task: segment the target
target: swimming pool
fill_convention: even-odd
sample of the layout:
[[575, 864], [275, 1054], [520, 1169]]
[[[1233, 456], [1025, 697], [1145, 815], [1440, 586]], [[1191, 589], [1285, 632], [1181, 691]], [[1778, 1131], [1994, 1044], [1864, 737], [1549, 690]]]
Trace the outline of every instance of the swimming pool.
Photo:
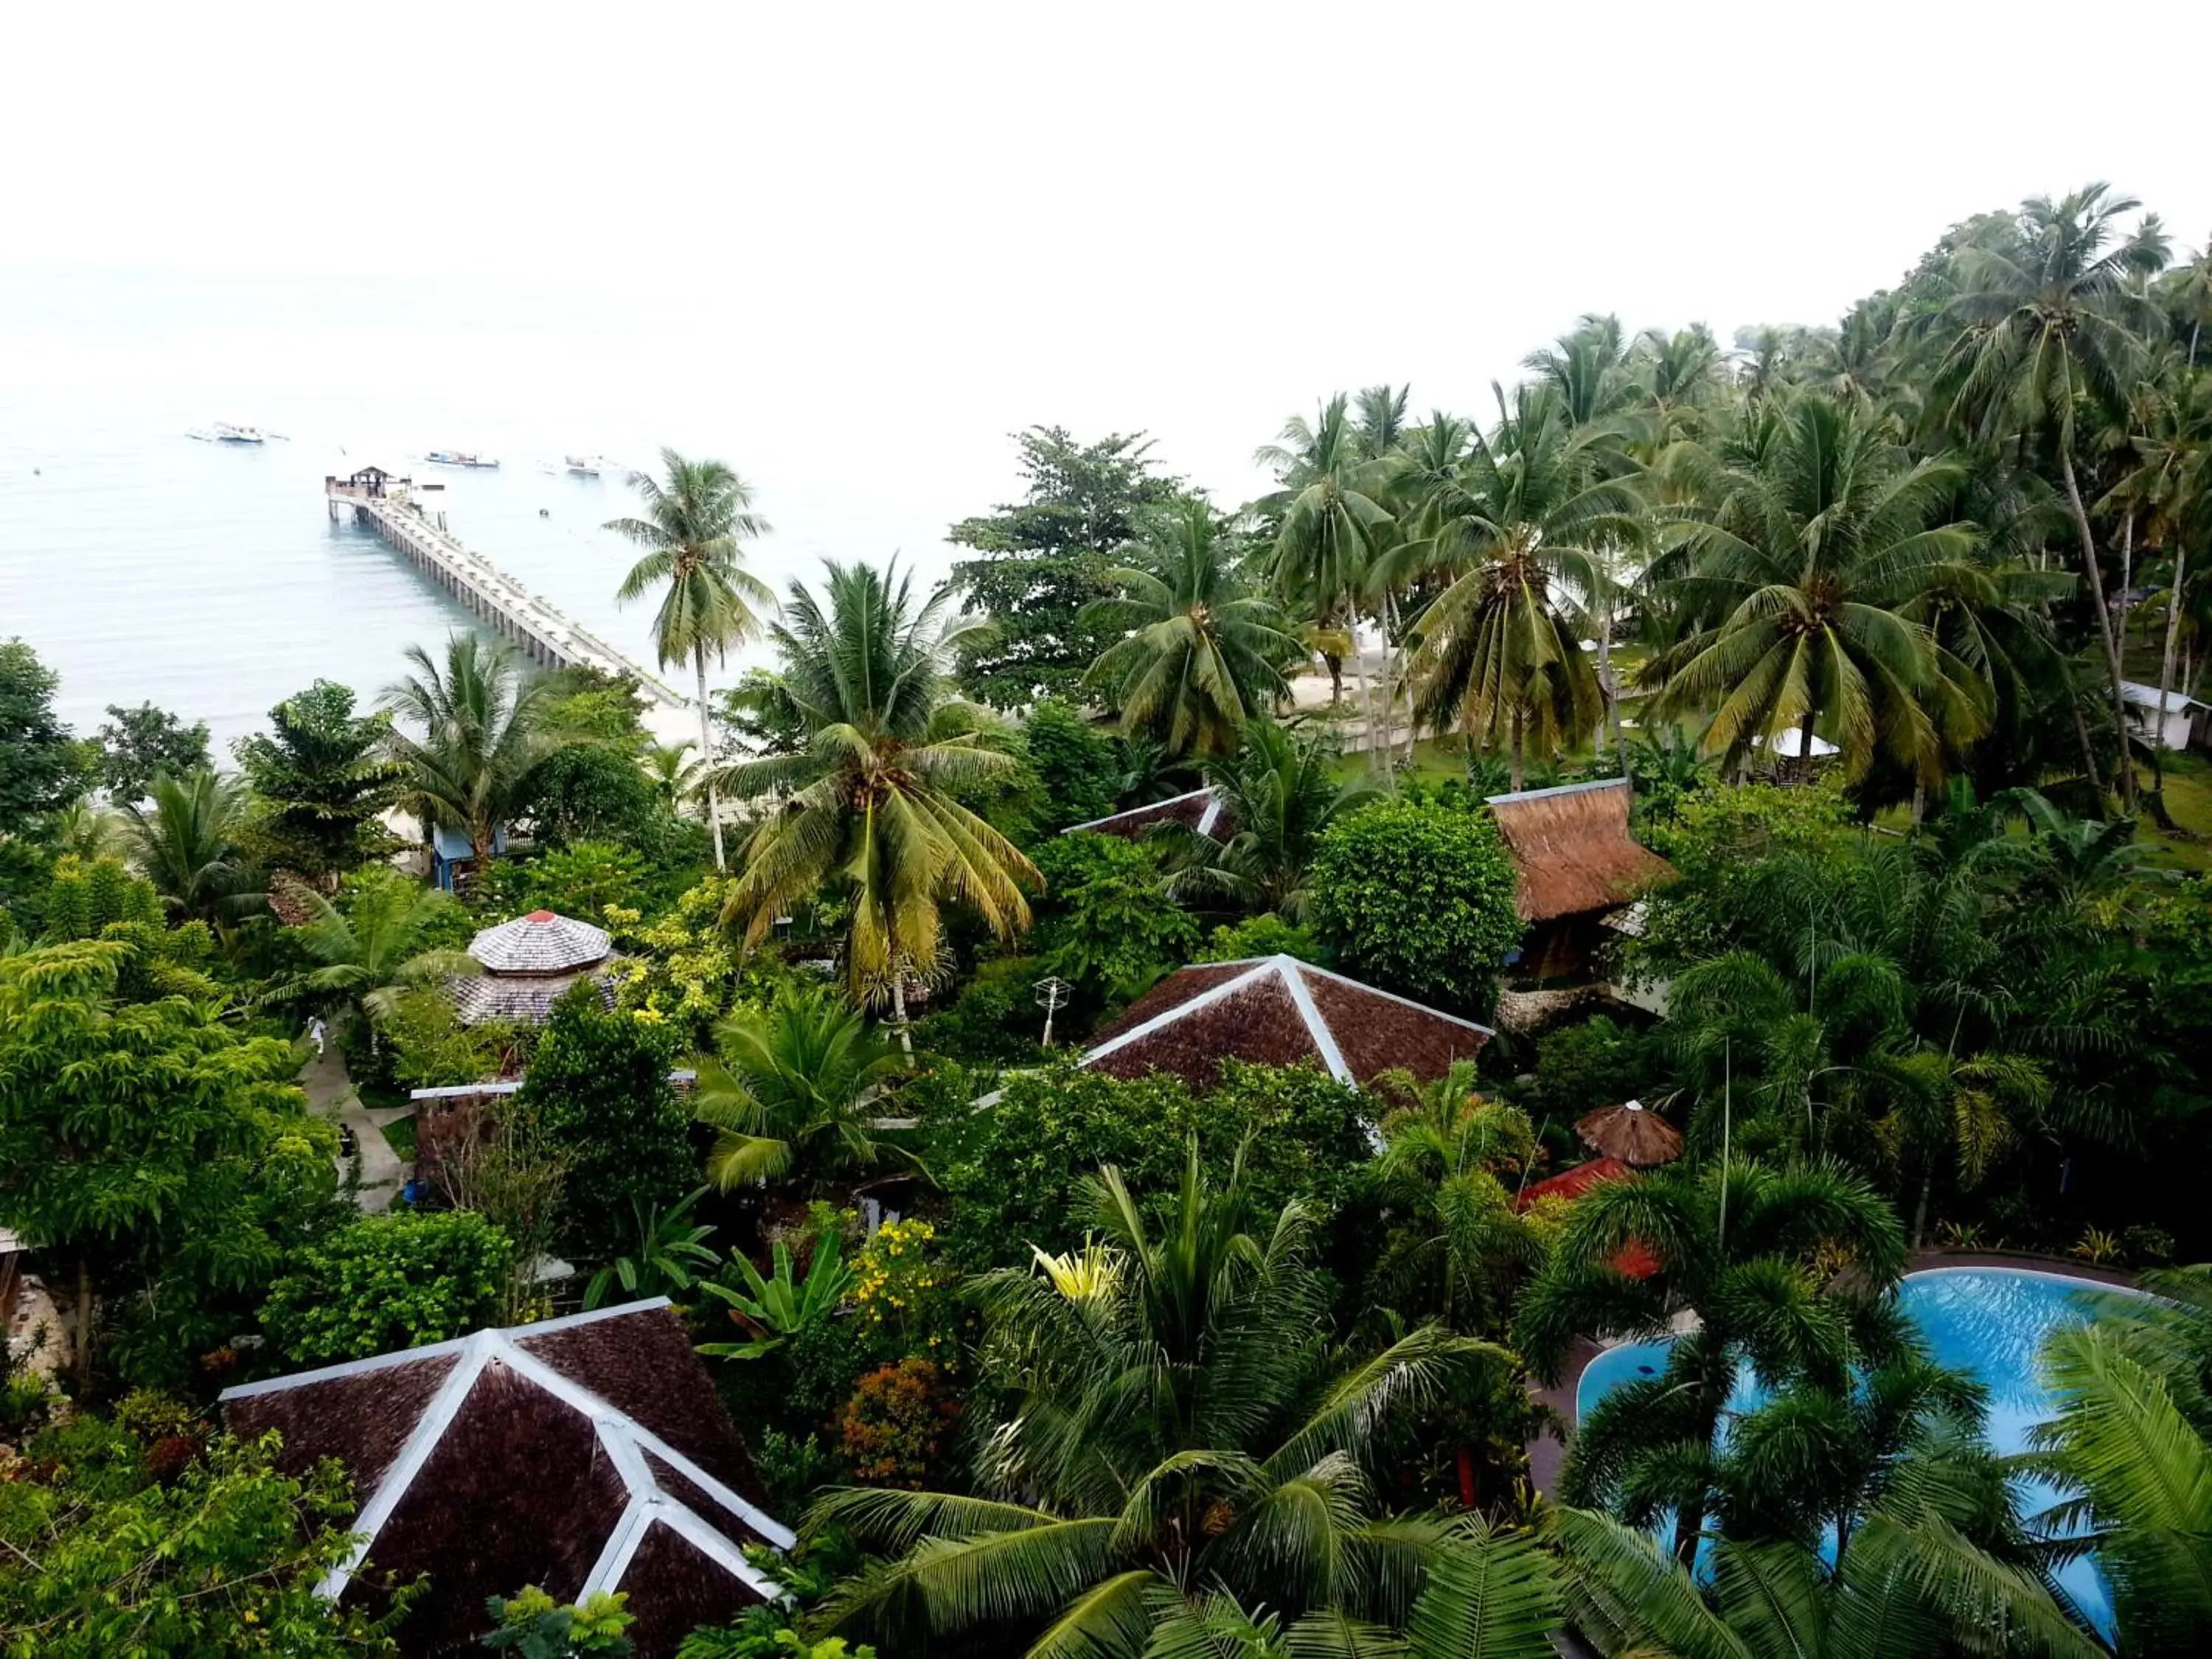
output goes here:
[[[2051, 1395], [2040, 1382], [2036, 1356], [2050, 1332], [2083, 1321], [2099, 1296], [2139, 1294], [2047, 1273], [2003, 1267], [1935, 1268], [1907, 1275], [1899, 1291], [1900, 1305], [1925, 1336], [1936, 1361], [1976, 1377], [1988, 1388], [1987, 1436], [1995, 1450], [2006, 1455], [2027, 1449], [2029, 1431], [2054, 1414]], [[1668, 1341], [1662, 1340], [1610, 1348], [1589, 1362], [1577, 1384], [1575, 1407], [1577, 1420], [1616, 1387], [1664, 1370]], [[2103, 1635], [2112, 1633], [2109, 1595], [2092, 1559], [2069, 1563], [2056, 1577]], [[2057, 1495], [2046, 1481], [2023, 1480], [2016, 1483], [2015, 1510], [2028, 1516], [2047, 1507]], [[1727, 1407], [1732, 1414], [1754, 1407], [1766, 1396], [1747, 1371], [1740, 1376]]]

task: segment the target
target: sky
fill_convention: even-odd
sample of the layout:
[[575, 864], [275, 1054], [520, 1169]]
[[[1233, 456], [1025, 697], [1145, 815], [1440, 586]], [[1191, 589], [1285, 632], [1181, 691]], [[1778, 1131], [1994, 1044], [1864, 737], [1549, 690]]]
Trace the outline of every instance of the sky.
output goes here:
[[[1013, 493], [1012, 431], [1031, 423], [1151, 433], [1168, 465], [1234, 503], [1261, 488], [1250, 451], [1333, 390], [1410, 381], [1415, 406], [1482, 411], [1490, 384], [1585, 310], [1613, 309], [1631, 326], [1831, 321], [1854, 297], [1897, 279], [1948, 225], [1973, 212], [2105, 178], [2163, 213], [2179, 247], [2203, 246], [2212, 215], [2198, 99], [2159, 90], [2160, 65], [2204, 61], [2212, 6], [2154, 0], [2104, 14], [2030, 3], [1384, 5], [489, 6], [398, 3], [370, 6], [18, 7], [9, 16], [0, 151], [9, 158], [0, 278], [39, 298], [0, 314], [0, 374], [33, 394], [100, 396], [160, 374], [223, 396], [246, 417], [310, 385], [327, 397], [356, 377], [402, 374], [451, 404], [453, 444], [535, 410], [725, 456], [747, 475], [791, 545], [851, 556], [927, 551], [946, 522]], [[247, 327], [282, 349], [234, 350]]]

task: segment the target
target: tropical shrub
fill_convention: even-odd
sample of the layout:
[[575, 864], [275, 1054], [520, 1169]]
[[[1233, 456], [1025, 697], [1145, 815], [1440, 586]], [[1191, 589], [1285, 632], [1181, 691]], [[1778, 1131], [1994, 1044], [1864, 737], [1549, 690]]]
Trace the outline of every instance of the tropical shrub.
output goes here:
[[1606, 1015], [1600, 1015], [1547, 1034], [1538, 1042], [1535, 1073], [1545, 1110], [1577, 1116], [1601, 1105], [1617, 1104], [1650, 1091], [1664, 1060], [1658, 1045], [1639, 1031], [1618, 1024]]
[[1033, 815], [1036, 830], [1045, 834], [1111, 815], [1116, 808], [1123, 768], [1113, 738], [1093, 726], [1071, 703], [1049, 696], [1031, 706], [1020, 727], [1024, 750], [1037, 804]]
[[1326, 964], [1330, 957], [1308, 927], [1293, 924], [1272, 911], [1236, 923], [1215, 927], [1197, 960], [1209, 962], [1234, 961], [1285, 954], [1316, 964]]
[[261, 1316], [273, 1346], [292, 1364], [306, 1366], [348, 1360], [447, 1340], [500, 1322], [514, 1252], [508, 1237], [473, 1211], [364, 1216], [307, 1249], [272, 1286]]
[[1491, 998], [1499, 965], [1521, 939], [1514, 869], [1498, 830], [1487, 816], [1409, 800], [1381, 801], [1337, 823], [1323, 836], [1311, 878], [1314, 927], [1318, 938], [1335, 950], [1345, 970], [1382, 988], [1446, 1008], [1482, 1011]]
[[956, 1434], [961, 1413], [960, 1402], [946, 1393], [942, 1370], [929, 1358], [910, 1357], [865, 1375], [841, 1414], [840, 1447], [853, 1478], [865, 1485], [920, 1489], [941, 1468]]
[[634, 1644], [624, 1632], [635, 1620], [626, 1610], [627, 1593], [596, 1591], [578, 1604], [559, 1604], [542, 1589], [528, 1585], [514, 1597], [489, 1597], [486, 1608], [495, 1626], [481, 1642], [484, 1650], [513, 1653], [520, 1659], [620, 1659], [634, 1651]]
[[540, 908], [604, 926], [608, 908], [636, 906], [647, 874], [646, 859], [627, 844], [611, 840], [579, 839], [552, 848], [531, 860], [501, 860], [487, 872], [472, 895], [480, 910], [496, 915], [525, 914]]
[[984, 963], [948, 1005], [915, 1022], [915, 1042], [921, 1051], [969, 1066], [993, 1067], [1034, 1062], [1039, 1057], [1044, 1012], [1036, 1000], [1035, 984], [1048, 975], [1048, 966], [1035, 957], [998, 957]]
[[885, 1223], [867, 1238], [855, 1259], [852, 1295], [856, 1322], [878, 1351], [893, 1357], [916, 1355], [932, 1358], [946, 1370], [957, 1369], [962, 1313], [958, 1276], [939, 1251], [935, 1226], [926, 1219], [913, 1218]]

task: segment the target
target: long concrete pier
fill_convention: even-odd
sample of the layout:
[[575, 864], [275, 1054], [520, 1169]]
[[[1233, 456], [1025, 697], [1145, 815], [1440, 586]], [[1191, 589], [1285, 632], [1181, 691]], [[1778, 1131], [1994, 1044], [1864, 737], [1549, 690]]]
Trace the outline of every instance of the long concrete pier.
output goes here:
[[333, 523], [349, 507], [357, 524], [373, 530], [499, 635], [511, 641], [530, 659], [549, 669], [586, 665], [610, 674], [631, 677], [660, 710], [690, 712], [694, 704], [656, 675], [580, 624], [542, 596], [529, 591], [483, 555], [467, 547], [445, 526], [444, 515], [425, 507], [410, 482], [371, 468], [347, 477], [325, 477], [325, 494]]

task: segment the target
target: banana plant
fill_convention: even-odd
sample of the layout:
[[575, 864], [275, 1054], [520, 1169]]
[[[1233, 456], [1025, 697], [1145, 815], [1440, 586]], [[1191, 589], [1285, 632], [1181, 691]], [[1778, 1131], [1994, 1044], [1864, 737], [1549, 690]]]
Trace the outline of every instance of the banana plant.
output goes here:
[[672, 1295], [691, 1288], [703, 1269], [711, 1273], [720, 1256], [705, 1241], [715, 1230], [712, 1224], [691, 1224], [689, 1212], [708, 1189], [702, 1186], [667, 1211], [633, 1204], [639, 1240], [635, 1254], [619, 1256], [595, 1273], [587, 1285], [583, 1304], [588, 1310], [604, 1305], [611, 1289], [617, 1285], [628, 1297]]
[[709, 1280], [700, 1287], [726, 1302], [766, 1335], [748, 1342], [702, 1344], [697, 1351], [707, 1356], [753, 1360], [772, 1352], [801, 1331], [830, 1315], [843, 1300], [857, 1276], [841, 1259], [839, 1240], [833, 1232], [819, 1239], [806, 1278], [794, 1281], [792, 1255], [787, 1245], [779, 1241], [773, 1248], [773, 1276], [765, 1278], [744, 1255], [733, 1256], [733, 1263], [744, 1282], [743, 1289]]

